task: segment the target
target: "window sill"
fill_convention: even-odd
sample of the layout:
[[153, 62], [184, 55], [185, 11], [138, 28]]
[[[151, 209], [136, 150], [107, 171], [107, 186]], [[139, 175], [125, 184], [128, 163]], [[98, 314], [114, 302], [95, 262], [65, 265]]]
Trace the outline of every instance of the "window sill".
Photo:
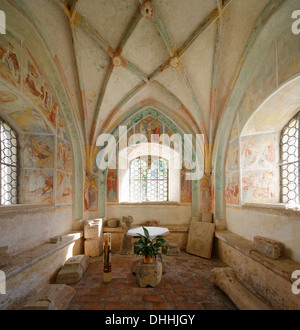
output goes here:
[[55, 210], [55, 206], [51, 204], [50, 205], [34, 204], [28, 205], [30, 204], [15, 204], [17, 205], [4, 206], [0, 206], [0, 217], [4, 217], [10, 215], [24, 214], [29, 213], [43, 211], [43, 212], [48, 211], [53, 211]]
[[255, 210], [270, 213], [281, 215], [287, 215], [287, 216], [291, 215], [295, 215], [299, 217], [300, 217], [300, 206], [296, 207], [289, 206], [288, 204], [278, 203], [247, 203], [242, 205], [242, 209], [247, 210]]

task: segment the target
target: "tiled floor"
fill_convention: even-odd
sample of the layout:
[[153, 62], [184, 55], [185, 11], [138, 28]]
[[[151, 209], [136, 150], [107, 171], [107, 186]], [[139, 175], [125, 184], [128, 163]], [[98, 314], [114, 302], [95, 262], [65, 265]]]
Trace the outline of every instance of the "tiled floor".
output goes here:
[[164, 262], [164, 271], [162, 279], [159, 285], [155, 288], [148, 287], [143, 289], [137, 285], [135, 276], [132, 271], [135, 263], [141, 257], [133, 256], [125, 256], [116, 254], [112, 256], [112, 281], [109, 283], [103, 283], [103, 268], [102, 257], [91, 258], [89, 266], [79, 283], [72, 285], [76, 289], [76, 294], [69, 307], [70, 310], [235, 310], [236, 308], [227, 296], [210, 282], [210, 273], [212, 268], [225, 266], [218, 260], [214, 259], [208, 260], [187, 254], [182, 252], [180, 256], [163, 256]]

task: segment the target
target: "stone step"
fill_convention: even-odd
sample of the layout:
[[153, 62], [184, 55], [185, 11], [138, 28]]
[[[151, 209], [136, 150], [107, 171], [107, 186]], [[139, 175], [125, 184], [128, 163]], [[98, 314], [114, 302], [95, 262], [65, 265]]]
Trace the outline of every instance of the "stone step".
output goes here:
[[214, 268], [211, 272], [211, 278], [212, 282], [222, 290], [231, 300], [235, 304], [238, 309], [243, 310], [271, 310], [271, 308], [246, 288], [238, 279], [233, 269], [229, 267], [223, 268]]

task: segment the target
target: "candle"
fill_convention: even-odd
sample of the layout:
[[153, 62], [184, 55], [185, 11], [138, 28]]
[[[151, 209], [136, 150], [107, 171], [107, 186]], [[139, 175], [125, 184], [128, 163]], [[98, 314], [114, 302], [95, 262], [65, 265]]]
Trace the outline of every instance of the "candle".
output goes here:
[[109, 233], [105, 233], [104, 236], [104, 246], [103, 250], [104, 264], [104, 282], [111, 282], [111, 234]]

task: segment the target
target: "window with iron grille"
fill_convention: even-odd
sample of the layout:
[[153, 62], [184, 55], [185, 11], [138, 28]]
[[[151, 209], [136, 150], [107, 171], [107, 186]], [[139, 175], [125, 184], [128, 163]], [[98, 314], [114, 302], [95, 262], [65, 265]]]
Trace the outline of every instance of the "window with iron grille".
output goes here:
[[130, 162], [129, 176], [129, 180], [130, 202], [164, 202], [168, 201], [168, 184], [169, 178], [168, 161], [159, 157], [147, 156], [145, 157], [139, 157], [135, 159]]
[[298, 112], [287, 124], [283, 129], [281, 133], [280, 154], [280, 168], [281, 190], [281, 203], [299, 203], [299, 172], [300, 168], [299, 163], [300, 159], [299, 156], [299, 145], [300, 141], [299, 137], [300, 119], [300, 112]]
[[12, 205], [17, 204], [18, 190], [18, 147], [17, 134], [7, 123], [0, 119], [0, 205]]

